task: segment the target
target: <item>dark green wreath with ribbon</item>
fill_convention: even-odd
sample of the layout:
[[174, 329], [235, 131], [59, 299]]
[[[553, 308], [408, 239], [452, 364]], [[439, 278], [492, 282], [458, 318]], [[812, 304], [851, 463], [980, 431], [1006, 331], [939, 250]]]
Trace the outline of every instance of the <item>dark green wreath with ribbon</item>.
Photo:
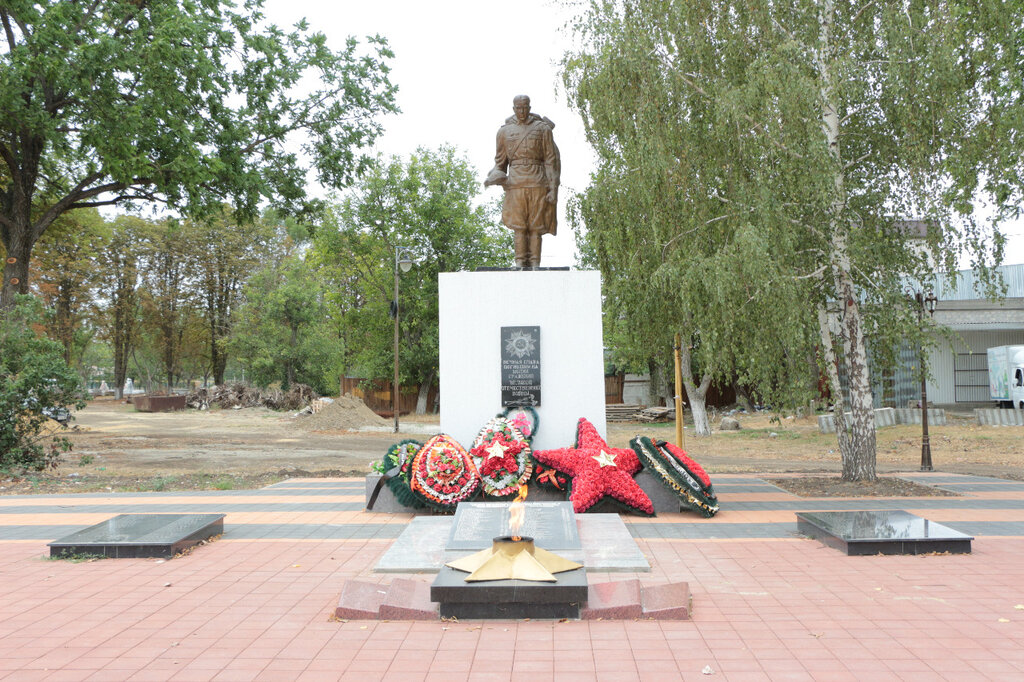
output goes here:
[[685, 451], [672, 444], [662, 440], [654, 441], [645, 436], [637, 436], [630, 441], [630, 446], [638, 455], [645, 468], [652, 472], [666, 487], [678, 495], [682, 506], [702, 514], [706, 519], [714, 516], [719, 510], [718, 500], [709, 476], [700, 465], [690, 458]]
[[422, 448], [424, 444], [414, 439], [405, 439], [390, 446], [384, 456], [382, 461], [384, 474], [382, 479], [388, 486], [398, 503], [407, 507], [424, 508], [425, 504], [413, 493], [410, 487], [411, 467], [412, 461], [416, 453]]

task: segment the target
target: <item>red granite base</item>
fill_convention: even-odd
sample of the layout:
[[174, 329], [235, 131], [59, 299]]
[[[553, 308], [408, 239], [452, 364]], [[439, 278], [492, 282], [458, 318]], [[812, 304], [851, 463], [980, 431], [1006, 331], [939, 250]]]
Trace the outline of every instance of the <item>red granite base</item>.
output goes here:
[[380, 607], [379, 618], [387, 620], [437, 620], [439, 616], [439, 605], [430, 599], [430, 584], [410, 579], [396, 578], [392, 583], [384, 600]]
[[340, 619], [378, 619], [381, 605], [387, 593], [389, 586], [352, 580], [348, 580], [344, 584], [335, 612], [335, 616]]
[[689, 620], [692, 603], [688, 582], [678, 582], [659, 585], [645, 586], [642, 591], [641, 601], [643, 618], [661, 620]]
[[582, 620], [611, 619], [633, 619], [641, 617], [642, 613], [641, 602], [641, 586], [638, 579], [626, 580], [593, 584], [589, 586], [587, 604], [582, 610], [580, 616]]

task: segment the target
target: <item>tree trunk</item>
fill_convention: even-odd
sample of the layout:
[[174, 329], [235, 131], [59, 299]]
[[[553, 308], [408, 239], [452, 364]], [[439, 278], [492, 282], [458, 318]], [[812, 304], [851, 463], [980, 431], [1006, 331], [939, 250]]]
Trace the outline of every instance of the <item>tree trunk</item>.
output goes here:
[[655, 406], [660, 405], [663, 398], [666, 394], [667, 384], [665, 373], [660, 363], [653, 359], [648, 360], [649, 380], [647, 394], [647, 402], [648, 406]]
[[214, 385], [223, 385], [223, 376], [226, 365], [226, 359], [220, 351], [218, 347], [217, 328], [217, 321], [211, 316], [209, 322], [210, 356], [211, 368], [214, 380]]
[[[821, 83], [821, 116], [822, 128], [833, 163], [834, 198], [830, 210], [830, 226], [831, 267], [834, 286], [832, 294], [839, 305], [842, 330], [843, 354], [849, 382], [851, 419], [848, 424], [842, 408], [843, 402], [838, 379], [838, 363], [828, 363], [834, 390], [838, 393], [837, 406], [834, 417], [842, 460], [843, 480], [876, 480], [876, 446], [874, 414], [866, 347], [853, 279], [847, 236], [850, 221], [846, 216], [845, 178], [840, 135], [841, 120], [835, 98], [833, 66], [839, 56], [833, 41], [835, 10], [834, 0], [825, 0], [819, 14], [819, 42], [817, 54], [817, 66]], [[826, 312], [819, 310], [819, 322], [824, 350], [833, 356], [831, 333]]]
[[426, 414], [429, 393], [433, 383], [434, 373], [430, 372], [420, 384], [416, 407], [416, 414], [421, 415]]
[[289, 357], [286, 364], [286, 384], [285, 389], [289, 389], [295, 382], [295, 360], [296, 350], [298, 343], [298, 325], [291, 325], [291, 336]]
[[0, 310], [7, 310], [13, 306], [15, 294], [29, 294], [28, 281], [28, 269], [33, 243], [29, 238], [29, 229], [26, 225], [23, 229], [23, 234], [18, 233], [18, 228], [12, 229], [11, 244], [4, 244], [7, 253], [3, 271], [3, 285], [0, 291]]
[[680, 346], [680, 360], [683, 382], [685, 388], [694, 425], [695, 433], [700, 436], [708, 436], [712, 434], [709, 422], [705, 402], [706, 394], [711, 382], [711, 373], [703, 374], [700, 385], [695, 385], [692, 369], [690, 347], [684, 342]]
[[750, 396], [744, 387], [740, 385], [738, 381], [734, 381], [732, 385], [735, 393], [737, 403], [739, 404], [741, 408], [752, 414], [756, 411], [755, 410]]

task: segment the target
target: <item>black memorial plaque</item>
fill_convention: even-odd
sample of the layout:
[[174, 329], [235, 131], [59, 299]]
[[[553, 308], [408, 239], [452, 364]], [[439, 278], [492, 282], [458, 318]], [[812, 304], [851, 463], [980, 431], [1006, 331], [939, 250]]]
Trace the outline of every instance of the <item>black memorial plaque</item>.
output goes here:
[[801, 512], [797, 514], [799, 532], [850, 555], [897, 554], [921, 554], [933, 552], [970, 553], [972, 537], [943, 525], [901, 510], [875, 511]]
[[[457, 506], [447, 545], [445, 550], [479, 550], [490, 547], [494, 538], [511, 534], [508, 524], [510, 502], [463, 503]], [[552, 551], [582, 549], [579, 537], [574, 511], [570, 502], [527, 502], [521, 535], [534, 538], [536, 546]]]
[[506, 407], [513, 406], [541, 406], [540, 341], [540, 326], [516, 326], [514, 327], [501, 327], [501, 404]]
[[180, 552], [209, 538], [223, 533], [224, 514], [122, 514], [49, 543], [51, 557], [69, 556], [79, 554], [92, 554], [115, 558], [142, 558], [155, 557], [170, 558]]

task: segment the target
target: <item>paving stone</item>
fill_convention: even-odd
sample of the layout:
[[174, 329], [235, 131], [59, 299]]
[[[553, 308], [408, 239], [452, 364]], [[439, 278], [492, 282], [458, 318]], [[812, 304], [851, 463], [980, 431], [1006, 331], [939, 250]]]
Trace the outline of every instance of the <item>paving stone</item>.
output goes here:
[[379, 584], [353, 580], [347, 580], [342, 587], [342, 592], [334, 614], [340, 619], [377, 619], [381, 608], [388, 591], [388, 586]]
[[630, 579], [628, 580], [616, 581], [593, 584], [589, 586], [587, 604], [581, 612], [581, 619], [585, 620], [608, 619], [633, 619], [641, 617], [642, 613], [641, 596], [641, 585], [639, 580]]

